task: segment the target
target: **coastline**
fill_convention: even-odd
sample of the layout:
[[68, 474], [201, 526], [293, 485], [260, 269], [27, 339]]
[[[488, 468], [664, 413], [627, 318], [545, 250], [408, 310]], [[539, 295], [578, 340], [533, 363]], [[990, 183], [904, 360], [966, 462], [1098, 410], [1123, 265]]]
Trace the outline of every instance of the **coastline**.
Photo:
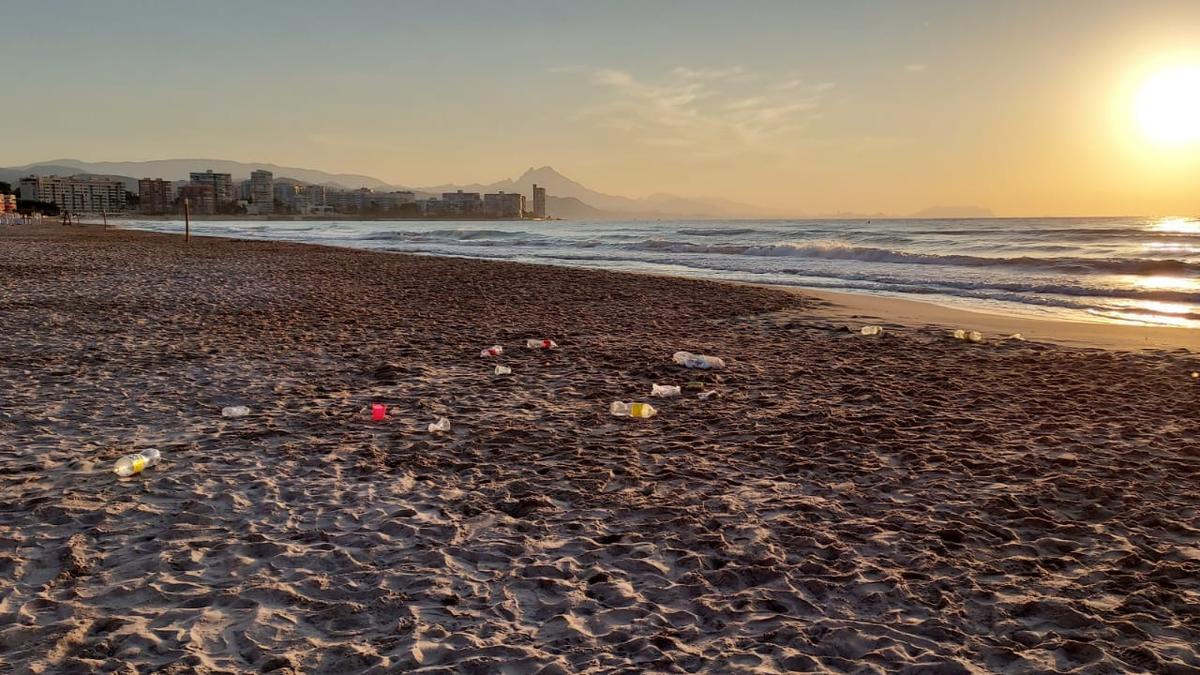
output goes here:
[[768, 286], [822, 301], [815, 311], [830, 319], [849, 322], [855, 325], [874, 323], [881, 325], [949, 331], [955, 329], [978, 330], [988, 337], [997, 338], [1019, 333], [1027, 340], [1049, 342], [1074, 347], [1125, 351], [1186, 349], [1190, 352], [1200, 351], [1200, 330], [1180, 327], [1121, 324], [1106, 322], [1081, 322], [1000, 314], [958, 307], [949, 307], [929, 302], [869, 294], [774, 286]]
[[[0, 393], [0, 572], [8, 583], [0, 607], [0, 671], [358, 672], [441, 671], [552, 673], [851, 671], [1189, 671], [1200, 666], [1194, 597], [1200, 592], [1196, 478], [1200, 475], [1199, 362], [1193, 354], [1104, 351], [1030, 342], [972, 345], [923, 328], [898, 328], [873, 339], [843, 330], [847, 322], [802, 293], [673, 277], [250, 240], [38, 225], [0, 229]], [[117, 457], [150, 447], [162, 451], [163, 463], [124, 480], [110, 470]], [[722, 356], [721, 371], [687, 371], [671, 361], [675, 349]], [[649, 400], [651, 384], [694, 384], [718, 395]], [[659, 414], [649, 419], [613, 418], [610, 401], [652, 401]], [[525, 349], [527, 338], [554, 338], [555, 351]], [[249, 406], [247, 417], [223, 418], [223, 406]], [[492, 343], [506, 346], [499, 360], [479, 356]], [[427, 430], [442, 415], [453, 425], [445, 434]], [[370, 421], [375, 403], [388, 407], [386, 420]]]

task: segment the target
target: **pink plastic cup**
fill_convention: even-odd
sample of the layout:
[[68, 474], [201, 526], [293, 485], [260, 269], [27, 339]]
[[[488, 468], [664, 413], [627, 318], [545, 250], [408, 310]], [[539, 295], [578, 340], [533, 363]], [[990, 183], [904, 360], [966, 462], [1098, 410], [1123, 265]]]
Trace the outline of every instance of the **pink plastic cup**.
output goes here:
[[372, 420], [378, 422], [384, 420], [386, 416], [386, 407], [381, 404], [372, 404]]

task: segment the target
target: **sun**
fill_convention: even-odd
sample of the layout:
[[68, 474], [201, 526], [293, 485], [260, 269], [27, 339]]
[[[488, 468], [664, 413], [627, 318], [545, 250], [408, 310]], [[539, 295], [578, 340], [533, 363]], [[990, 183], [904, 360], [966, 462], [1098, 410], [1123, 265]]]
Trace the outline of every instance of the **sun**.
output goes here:
[[1178, 145], [1200, 141], [1200, 65], [1173, 67], [1156, 72], [1145, 80], [1138, 89], [1134, 101], [1134, 114], [1138, 127], [1147, 138], [1160, 143]]

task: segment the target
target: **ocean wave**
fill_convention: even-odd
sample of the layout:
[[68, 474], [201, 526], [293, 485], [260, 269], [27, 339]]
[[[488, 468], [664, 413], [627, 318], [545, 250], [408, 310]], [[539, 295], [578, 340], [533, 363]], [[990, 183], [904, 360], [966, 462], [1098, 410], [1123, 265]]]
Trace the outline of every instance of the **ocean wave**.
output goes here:
[[417, 231], [397, 230], [364, 234], [357, 239], [367, 241], [433, 241], [437, 240], [454, 241], [465, 241], [526, 238], [531, 239], [538, 239], [541, 235], [524, 231], [507, 231], [478, 229], [447, 229], [445, 230]]
[[752, 228], [716, 228], [712, 229], [698, 228], [685, 228], [676, 230], [676, 234], [688, 236], [734, 236], [758, 233], [764, 231]]
[[1048, 258], [1027, 256], [1017, 257], [993, 257], [949, 254], [913, 253], [899, 250], [834, 243], [785, 243], [765, 245], [723, 244], [708, 245], [659, 239], [650, 239], [625, 246], [628, 250], [658, 252], [736, 255], [771, 257], [791, 257], [921, 265], [940, 265], [962, 267], [995, 267], [1038, 268], [1059, 273], [1150, 275], [1172, 274], [1191, 275], [1200, 274], [1200, 265], [1176, 259], [1125, 259], [1068, 257]]

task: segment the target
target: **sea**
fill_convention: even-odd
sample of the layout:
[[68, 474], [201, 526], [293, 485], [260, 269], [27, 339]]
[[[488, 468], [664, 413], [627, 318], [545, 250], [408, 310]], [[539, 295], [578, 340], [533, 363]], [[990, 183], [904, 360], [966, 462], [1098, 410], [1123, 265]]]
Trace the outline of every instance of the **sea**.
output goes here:
[[[1032, 317], [1200, 328], [1200, 218], [1112, 218], [779, 220], [477, 221], [202, 221], [192, 223], [192, 234], [297, 242], [415, 254], [486, 259], [661, 274], [901, 297], [956, 307]], [[123, 222], [124, 227], [161, 232], [183, 232], [182, 221], [134, 220]]]

